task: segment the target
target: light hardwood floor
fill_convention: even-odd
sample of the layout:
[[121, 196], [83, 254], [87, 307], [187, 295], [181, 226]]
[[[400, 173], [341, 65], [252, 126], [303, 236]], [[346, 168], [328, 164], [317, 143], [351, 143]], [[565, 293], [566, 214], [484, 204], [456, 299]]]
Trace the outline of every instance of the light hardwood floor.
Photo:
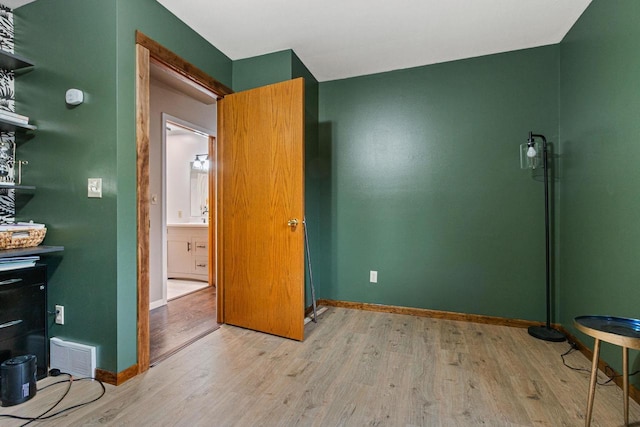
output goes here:
[[[568, 343], [548, 343], [529, 337], [525, 329], [335, 308], [329, 308], [320, 318], [318, 324], [310, 323], [306, 326], [306, 340], [301, 343], [226, 325], [138, 377], [116, 388], [109, 386], [106, 395], [99, 401], [55, 420], [34, 425], [195, 426], [294, 426], [477, 426], [582, 426], [584, 422], [589, 375], [565, 368], [559, 355], [568, 349]], [[622, 391], [616, 386], [597, 386], [592, 426], [622, 426]], [[30, 401], [18, 406], [0, 409], [0, 413], [35, 414], [42, 412], [64, 392], [60, 385], [40, 392]], [[96, 395], [99, 385], [89, 382], [77, 382], [62, 407], [77, 403]], [[576, 351], [566, 358], [571, 365], [588, 368], [589, 361]], [[640, 406], [631, 401], [630, 421], [637, 425], [640, 420]], [[15, 426], [22, 422], [0, 420], [0, 425]], [[40, 388], [53, 380], [49, 378], [39, 382]]]
[[168, 302], [168, 304], [154, 309], [150, 311], [150, 360], [152, 366], [163, 360], [209, 333], [213, 332], [220, 326], [216, 320], [216, 287], [210, 286], [193, 293], [188, 294]]

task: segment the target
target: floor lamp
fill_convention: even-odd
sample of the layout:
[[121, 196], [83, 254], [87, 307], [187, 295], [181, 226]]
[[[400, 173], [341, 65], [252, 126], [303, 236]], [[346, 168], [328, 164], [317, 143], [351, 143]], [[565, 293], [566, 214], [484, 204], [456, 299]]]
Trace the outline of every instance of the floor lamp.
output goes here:
[[546, 324], [542, 326], [532, 326], [528, 328], [528, 333], [532, 336], [542, 340], [556, 342], [561, 342], [566, 339], [563, 333], [551, 327], [550, 319], [551, 315], [550, 284], [550, 224], [548, 162], [548, 148], [546, 139], [544, 135], [529, 133], [529, 137], [526, 144], [521, 144], [521, 167], [535, 169], [538, 165], [540, 151], [536, 139], [542, 139], [542, 161], [544, 181], [545, 230], [545, 251], [546, 273]]

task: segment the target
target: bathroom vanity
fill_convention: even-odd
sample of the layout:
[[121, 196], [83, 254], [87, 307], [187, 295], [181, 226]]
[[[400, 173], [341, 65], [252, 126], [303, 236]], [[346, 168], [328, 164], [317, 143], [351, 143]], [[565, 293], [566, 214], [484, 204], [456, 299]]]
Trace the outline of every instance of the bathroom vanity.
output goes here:
[[167, 278], [185, 279], [209, 281], [208, 273], [209, 269], [208, 260], [209, 247], [208, 236], [208, 224], [198, 223], [183, 223], [179, 224], [171, 224], [167, 225]]

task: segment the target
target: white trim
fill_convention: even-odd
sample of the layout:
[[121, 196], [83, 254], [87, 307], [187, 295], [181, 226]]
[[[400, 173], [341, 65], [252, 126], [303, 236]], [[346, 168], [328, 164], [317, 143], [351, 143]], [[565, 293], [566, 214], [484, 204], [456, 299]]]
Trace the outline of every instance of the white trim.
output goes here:
[[[161, 223], [162, 259], [162, 299], [152, 304], [161, 303], [157, 306], [167, 305], [167, 281], [168, 277], [167, 266], [168, 262], [167, 247], [167, 212], [166, 200], [167, 184], [166, 180], [167, 162], [167, 122], [171, 122], [196, 132], [206, 135], [207, 137], [217, 135], [214, 131], [199, 126], [187, 121], [163, 112], [161, 116], [162, 118], [162, 187], [161, 191], [162, 197], [161, 215], [162, 219]], [[210, 205], [209, 209], [216, 208], [215, 204], [210, 201]], [[213, 226], [210, 222], [207, 228]]]
[[[150, 311], [156, 308], [157, 308], [161, 307], [167, 304], [166, 295], [163, 295], [163, 299], [158, 300], [150, 303], [149, 308]], [[166, 284], [164, 287], [164, 294], [166, 294]]]

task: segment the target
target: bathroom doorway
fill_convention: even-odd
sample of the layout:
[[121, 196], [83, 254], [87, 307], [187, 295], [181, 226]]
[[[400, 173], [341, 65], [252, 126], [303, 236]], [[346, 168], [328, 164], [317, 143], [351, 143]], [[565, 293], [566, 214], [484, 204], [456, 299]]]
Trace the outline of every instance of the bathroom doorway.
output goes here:
[[152, 366], [219, 327], [216, 321], [215, 255], [215, 241], [210, 245], [211, 231], [215, 229], [215, 198], [210, 202], [209, 187], [215, 188], [215, 182], [210, 182], [210, 172], [215, 165], [215, 138], [217, 130], [217, 96], [202, 90], [196, 90], [156, 63], [150, 66], [149, 169], [149, 359]]
[[163, 120], [165, 132], [164, 154], [165, 164], [163, 177], [164, 183], [164, 221], [166, 233], [163, 239], [164, 252], [163, 257], [163, 299], [170, 301], [214, 284], [209, 276], [209, 217], [210, 213], [209, 190], [209, 171], [211, 163], [209, 156], [209, 138], [214, 136], [202, 130], [195, 129], [195, 125], [163, 113]]
[[211, 226], [215, 221], [215, 201], [209, 201], [209, 188], [210, 172], [214, 165], [215, 137], [211, 131], [166, 113], [162, 113], [162, 190], [160, 195], [151, 194], [151, 203], [161, 201], [161, 254], [162, 264], [161, 273], [162, 297], [160, 303], [150, 303], [150, 361], [153, 366], [196, 340], [218, 328], [216, 320], [216, 299], [214, 265], [210, 269], [209, 261], [215, 259], [209, 240]]

